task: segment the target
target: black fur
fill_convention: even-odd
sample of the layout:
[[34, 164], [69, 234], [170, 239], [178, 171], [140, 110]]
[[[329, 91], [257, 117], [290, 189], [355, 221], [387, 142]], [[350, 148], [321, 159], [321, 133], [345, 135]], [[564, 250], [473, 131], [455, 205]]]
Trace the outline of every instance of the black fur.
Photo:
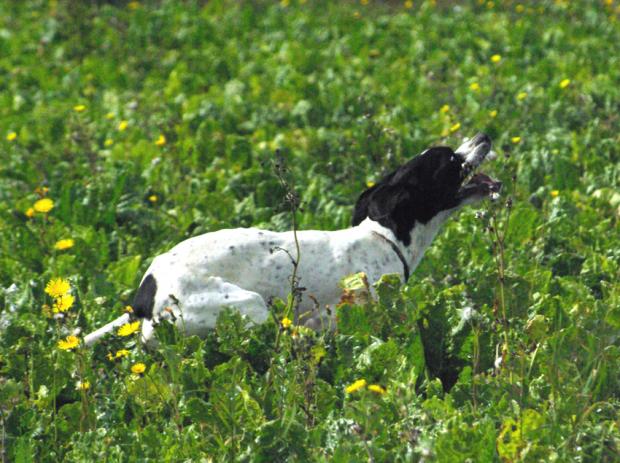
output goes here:
[[440, 212], [458, 206], [460, 201], [457, 194], [464, 176], [462, 170], [463, 158], [448, 147], [433, 147], [408, 162], [389, 174], [375, 185], [362, 193], [356, 203], [352, 221], [354, 226], [359, 224], [367, 217], [390, 229], [404, 245], [410, 245], [410, 234], [416, 222], [426, 223]]
[[145, 277], [134, 298], [132, 306], [134, 313], [137, 317], [151, 319], [154, 305], [154, 298], [157, 291], [157, 282], [151, 273]]

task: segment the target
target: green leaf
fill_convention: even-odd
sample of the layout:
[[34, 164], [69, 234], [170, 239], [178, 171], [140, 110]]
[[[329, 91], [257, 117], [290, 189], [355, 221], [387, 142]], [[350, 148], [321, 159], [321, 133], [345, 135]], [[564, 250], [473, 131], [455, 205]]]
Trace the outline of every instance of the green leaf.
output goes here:
[[136, 255], [138, 256], [128, 256], [110, 264], [107, 269], [108, 278], [116, 285], [124, 289], [128, 288], [132, 288], [136, 286], [140, 275], [138, 271], [142, 260], [142, 256]]
[[520, 202], [514, 209], [511, 214], [507, 235], [505, 239], [514, 243], [522, 243], [533, 238], [539, 223], [539, 213], [531, 206]]

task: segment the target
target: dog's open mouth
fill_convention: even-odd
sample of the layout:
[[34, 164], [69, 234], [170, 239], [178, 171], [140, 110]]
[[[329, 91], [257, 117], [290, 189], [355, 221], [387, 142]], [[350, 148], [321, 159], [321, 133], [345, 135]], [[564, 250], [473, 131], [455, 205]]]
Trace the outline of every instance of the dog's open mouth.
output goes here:
[[458, 193], [458, 197], [462, 199], [466, 199], [473, 196], [489, 196], [493, 198], [497, 196], [501, 190], [502, 183], [481, 172], [475, 173], [475, 169], [481, 165], [490, 156], [492, 144], [490, 139], [486, 134], [480, 133], [471, 139], [464, 142], [455, 152], [462, 156], [464, 160], [462, 165], [464, 181]]
[[473, 175], [470, 180], [461, 187], [459, 191], [459, 197], [464, 198], [475, 195], [484, 196], [497, 194], [501, 191], [502, 183], [481, 172]]

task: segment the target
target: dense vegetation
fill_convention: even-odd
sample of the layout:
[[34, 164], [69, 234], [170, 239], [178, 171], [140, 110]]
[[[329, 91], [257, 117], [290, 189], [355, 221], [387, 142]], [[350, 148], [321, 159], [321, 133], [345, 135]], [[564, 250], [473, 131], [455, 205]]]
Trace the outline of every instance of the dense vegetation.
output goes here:
[[[618, 229], [620, 210], [620, 8], [617, 1], [479, 2], [174, 1], [132, 2], [0, 1], [0, 450], [3, 461], [478, 461], [617, 461], [620, 457], [620, 239]], [[123, 313], [151, 257], [188, 237], [225, 227], [256, 226], [280, 230], [291, 228], [292, 216], [272, 161], [279, 148], [288, 168], [284, 175], [302, 200], [296, 215], [300, 229], [347, 227], [355, 198], [367, 184], [431, 144], [456, 144], [480, 129], [493, 137], [500, 157], [486, 168], [506, 184], [501, 200], [465, 210], [445, 227], [406, 286], [399, 289], [389, 275], [378, 286], [379, 301], [362, 303], [360, 297], [338, 308], [339, 330], [323, 336], [281, 323], [285, 302], [274, 304], [274, 320], [259, 326], [247, 325], [237, 313], [225, 313], [208, 339], [184, 338], [167, 325], [159, 326], [160, 347], [147, 352], [129, 329], [88, 350], [70, 336], [78, 326], [85, 333]], [[358, 283], [347, 290], [358, 295], [366, 289]]]

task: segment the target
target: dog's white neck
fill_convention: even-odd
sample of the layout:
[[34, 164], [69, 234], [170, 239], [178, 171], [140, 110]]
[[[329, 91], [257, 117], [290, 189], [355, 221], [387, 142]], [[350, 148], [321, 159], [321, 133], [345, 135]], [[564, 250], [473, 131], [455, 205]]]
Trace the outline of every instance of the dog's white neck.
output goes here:
[[426, 223], [417, 222], [410, 233], [411, 240], [409, 245], [405, 246], [394, 234], [390, 229], [371, 219], [367, 218], [358, 225], [360, 228], [379, 233], [394, 243], [400, 250], [407, 261], [411, 273], [415, 270], [422, 258], [425, 252], [432, 242], [443, 224], [457, 208], [453, 209], [442, 211]]

